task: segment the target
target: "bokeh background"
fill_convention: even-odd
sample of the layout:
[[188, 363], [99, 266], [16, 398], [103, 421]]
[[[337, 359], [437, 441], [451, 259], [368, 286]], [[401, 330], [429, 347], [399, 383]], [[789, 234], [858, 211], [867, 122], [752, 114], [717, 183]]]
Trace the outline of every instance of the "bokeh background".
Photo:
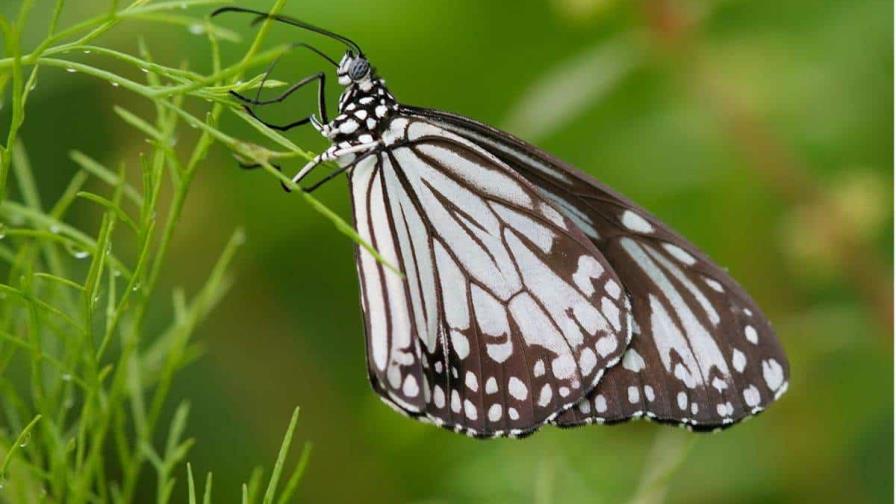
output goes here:
[[[235, 287], [199, 332], [206, 353], [177, 376], [171, 402], [187, 399], [193, 404], [188, 433], [198, 440], [189, 457], [197, 473], [214, 470], [217, 502], [237, 502], [239, 485], [257, 463], [271, 464], [293, 406], [303, 408], [297, 438], [315, 445], [299, 494], [303, 502], [620, 502], [632, 497], [654, 469], [680, 460], [664, 491], [669, 502], [884, 502], [893, 496], [892, 170], [893, 166], [893, 3], [885, 0], [520, 0], [294, 0], [284, 11], [351, 36], [363, 46], [400, 101], [457, 112], [508, 129], [587, 171], [642, 204], [710, 254], [747, 288], [773, 321], [790, 356], [793, 374], [789, 393], [761, 417], [718, 435], [695, 435], [645, 423], [561, 431], [549, 427], [527, 440], [475, 441], [400, 417], [380, 402], [367, 383], [352, 243], [296, 196], [285, 194], [266, 173], [237, 171], [229, 154], [221, 148], [199, 169], [160, 289], [199, 286], [235, 226], [245, 228], [248, 239], [234, 267]], [[23, 134], [44, 193], [57, 195], [76, 169], [66, 155], [74, 147], [110, 165], [145, 150], [144, 137], [122, 124], [112, 105], [148, 112], [149, 105], [135, 96], [88, 77], [47, 70], [31, 100]], [[103, 37], [102, 44], [135, 53], [139, 34], [161, 62], [207, 70], [208, 44], [187, 29], [134, 24]], [[273, 77], [290, 82], [322, 68], [318, 60], [300, 51], [279, 66]], [[311, 89], [263, 112], [272, 121], [312, 112], [315, 100]], [[341, 178], [316, 193], [329, 207], [349, 218], [349, 197]], [[338, 45], [278, 26], [269, 42], [312, 41], [338, 55]], [[68, 4], [66, 17], [82, 19], [108, 2], [81, 0]], [[311, 130], [290, 135], [298, 144], [318, 151], [327, 145]], [[260, 139], [232, 117], [221, 128], [236, 137]], [[165, 325], [168, 304], [162, 299], [148, 323]], [[248, 35], [247, 19], [231, 18], [220, 23]], [[224, 54], [233, 62], [246, 47], [227, 42]], [[89, 228], [95, 212], [73, 217]], [[33, 16], [46, 14], [51, 3], [43, 0]], [[266, 10], [268, 0], [239, 3]], [[330, 87], [331, 108], [339, 90]]]

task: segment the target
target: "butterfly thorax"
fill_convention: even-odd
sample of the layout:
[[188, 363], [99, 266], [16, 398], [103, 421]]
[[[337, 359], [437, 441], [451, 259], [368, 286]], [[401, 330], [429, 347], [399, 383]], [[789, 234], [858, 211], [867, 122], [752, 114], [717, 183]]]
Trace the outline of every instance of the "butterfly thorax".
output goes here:
[[381, 78], [371, 77], [358, 82], [353, 82], [349, 84], [340, 96], [339, 107], [340, 114], [329, 123], [321, 126], [320, 132], [336, 145], [355, 145], [368, 144], [376, 141], [391, 117], [398, 110], [398, 105], [395, 99], [385, 86], [385, 82]]

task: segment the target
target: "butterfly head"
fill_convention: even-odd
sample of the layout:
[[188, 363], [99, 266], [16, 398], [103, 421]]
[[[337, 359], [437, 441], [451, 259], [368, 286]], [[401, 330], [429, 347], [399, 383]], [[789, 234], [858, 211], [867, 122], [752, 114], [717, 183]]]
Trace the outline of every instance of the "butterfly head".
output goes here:
[[338, 81], [341, 86], [348, 86], [352, 84], [360, 84], [373, 78], [374, 72], [368, 60], [362, 55], [355, 55], [353, 51], [349, 50], [345, 54], [339, 64], [337, 71]]

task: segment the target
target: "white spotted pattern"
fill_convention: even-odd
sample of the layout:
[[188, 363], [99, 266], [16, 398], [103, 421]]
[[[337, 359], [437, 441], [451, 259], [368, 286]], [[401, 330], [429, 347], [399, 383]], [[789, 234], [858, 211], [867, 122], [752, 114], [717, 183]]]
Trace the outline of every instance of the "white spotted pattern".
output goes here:
[[652, 225], [640, 215], [631, 210], [625, 210], [621, 217], [622, 224], [627, 228], [632, 231], [640, 233], [651, 233], [655, 230]]

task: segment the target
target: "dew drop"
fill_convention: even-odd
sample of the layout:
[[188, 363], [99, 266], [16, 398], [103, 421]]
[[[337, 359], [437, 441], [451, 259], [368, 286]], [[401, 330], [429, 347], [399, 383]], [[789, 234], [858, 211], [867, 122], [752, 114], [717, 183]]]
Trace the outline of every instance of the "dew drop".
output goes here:
[[31, 439], [31, 433], [29, 430], [22, 439], [19, 444], [20, 447], [23, 448], [27, 447]]
[[113, 82], [110, 84], [114, 87], [118, 87], [120, 86], [118, 82]]
[[90, 50], [84, 50], [83, 53], [86, 54], [91, 54], [92, 51]]
[[205, 28], [202, 24], [196, 23], [195, 24], [191, 24], [188, 29], [190, 33], [194, 34], [195, 35], [201, 35], [205, 33]]
[[73, 378], [71, 374], [69, 373], [65, 373], [61, 375], [61, 377], [62, 381], [67, 382], [71, 382]]
[[90, 254], [88, 251], [76, 246], [69, 243], [66, 243], [65, 247], [71, 256], [77, 259], [83, 259], [88, 258]]
[[70, 73], [75, 73], [78, 71], [74, 68], [68, 67], [70, 68], [66, 68], [66, 71]]
[[51, 233], [55, 234], [59, 234], [60, 232], [60, 228], [59, 226], [54, 224], [55, 225], [51, 225], [49, 229]]
[[0, 240], [1, 240], [6, 237], [6, 225], [2, 223], [0, 223]]

